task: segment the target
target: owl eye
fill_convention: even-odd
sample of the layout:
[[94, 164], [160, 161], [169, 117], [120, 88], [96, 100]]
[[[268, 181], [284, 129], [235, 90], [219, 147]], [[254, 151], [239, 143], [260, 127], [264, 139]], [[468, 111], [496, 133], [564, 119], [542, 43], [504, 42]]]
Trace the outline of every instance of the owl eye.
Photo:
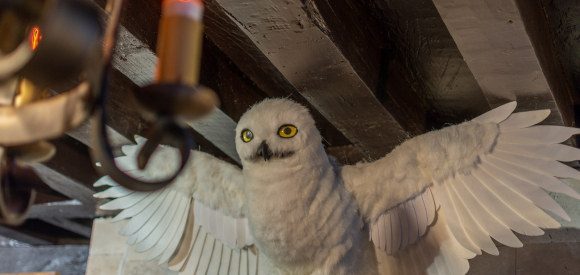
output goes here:
[[250, 130], [246, 129], [242, 131], [241, 136], [242, 140], [247, 143], [253, 139], [253, 134]]
[[280, 127], [278, 133], [280, 137], [285, 138], [290, 138], [294, 137], [297, 133], [297, 129], [295, 126], [291, 125], [284, 125]]

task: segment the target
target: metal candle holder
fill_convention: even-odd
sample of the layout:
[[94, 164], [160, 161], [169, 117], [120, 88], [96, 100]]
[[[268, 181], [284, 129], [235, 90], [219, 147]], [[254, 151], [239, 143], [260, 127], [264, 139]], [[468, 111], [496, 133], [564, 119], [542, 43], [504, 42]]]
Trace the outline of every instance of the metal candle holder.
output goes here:
[[[113, 50], [116, 40], [123, 4], [123, 0], [108, 0], [106, 9], [110, 16], [105, 33], [96, 8], [92, 5], [80, 0], [0, 0], [0, 12], [16, 21], [8, 34], [1, 33], [0, 53], [0, 223], [17, 225], [23, 222], [35, 198], [35, 190], [47, 187], [33, 170], [22, 166], [24, 163], [48, 160], [55, 154], [55, 147], [44, 140], [58, 137], [64, 133], [77, 127], [93, 113], [94, 141], [91, 157], [102, 166], [98, 169], [123, 186], [137, 191], [150, 191], [164, 187], [177, 177], [185, 165], [193, 145], [192, 137], [183, 123], [182, 119], [194, 119], [209, 113], [217, 103], [217, 96], [210, 89], [197, 85], [201, 52], [202, 25], [201, 20], [203, 5], [200, 1], [164, 1], [164, 15], [161, 21], [158, 52], [160, 57], [159, 74], [156, 83], [132, 92], [144, 116], [153, 121], [154, 132], [139, 154], [137, 162], [140, 169], [144, 169], [150, 157], [160, 143], [166, 143], [177, 147], [182, 155], [180, 169], [170, 178], [154, 182], [143, 182], [124, 173], [116, 166], [111, 148], [106, 135], [106, 115], [104, 109], [112, 67], [111, 62]], [[46, 98], [46, 88], [83, 75], [85, 80], [69, 91], [54, 97]], [[172, 46], [178, 44], [184, 47], [177, 49]], [[27, 29], [23, 36], [19, 29]], [[104, 32], [104, 46], [100, 43]], [[178, 11], [190, 11], [184, 15]]]
[[[162, 5], [162, 16], [159, 29], [157, 53], [159, 58], [156, 83], [145, 87], [136, 89], [132, 94], [138, 105], [142, 115], [153, 122], [153, 133], [141, 150], [138, 155], [137, 163], [139, 169], [144, 169], [149, 159], [159, 144], [163, 143], [171, 145], [179, 150], [181, 157], [179, 169], [172, 177], [151, 182], [142, 181], [123, 172], [116, 166], [113, 153], [106, 134], [106, 115], [103, 109], [106, 93], [107, 80], [104, 82], [99, 106], [96, 111], [94, 119], [93, 137], [95, 141], [94, 148], [91, 152], [92, 159], [100, 164], [100, 170], [122, 186], [136, 191], [153, 191], [164, 187], [171, 183], [179, 174], [185, 166], [194, 145], [192, 137], [182, 119], [196, 119], [207, 114], [213, 110], [218, 103], [217, 97], [211, 89], [198, 85], [203, 25], [201, 21], [203, 13], [203, 2], [197, 1], [165, 0]], [[110, 74], [110, 55], [107, 64], [106, 74]]]

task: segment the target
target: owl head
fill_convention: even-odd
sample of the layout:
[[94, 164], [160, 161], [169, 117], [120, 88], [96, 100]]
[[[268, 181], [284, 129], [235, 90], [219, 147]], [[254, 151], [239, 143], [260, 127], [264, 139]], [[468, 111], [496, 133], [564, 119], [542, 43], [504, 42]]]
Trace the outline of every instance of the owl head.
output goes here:
[[251, 107], [241, 118], [236, 127], [236, 149], [244, 165], [251, 164], [264, 164], [283, 161], [296, 161], [310, 152], [316, 151], [322, 147], [320, 134], [315, 125], [315, 122], [306, 107], [287, 99], [266, 99], [261, 102]]

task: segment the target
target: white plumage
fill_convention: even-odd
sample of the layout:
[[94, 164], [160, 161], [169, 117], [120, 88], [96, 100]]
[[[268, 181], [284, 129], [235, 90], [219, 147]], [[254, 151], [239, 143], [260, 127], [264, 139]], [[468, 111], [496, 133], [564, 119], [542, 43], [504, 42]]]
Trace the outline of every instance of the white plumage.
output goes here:
[[[409, 139], [379, 161], [339, 167], [325, 153], [318, 130], [306, 108], [287, 99], [268, 99], [254, 106], [241, 117], [236, 130], [236, 147], [244, 170], [201, 152], [193, 152], [185, 171], [168, 188], [150, 193], [132, 192], [121, 187], [105, 176], [94, 185], [112, 187], [94, 196], [115, 199], [100, 208], [124, 210], [113, 220], [131, 219], [119, 233], [128, 237], [128, 244], [138, 244], [136, 252], [150, 251], [148, 258], [187, 274], [465, 274], [469, 268], [468, 260], [483, 252], [497, 255], [498, 251], [492, 239], [512, 247], [523, 246], [512, 231], [527, 235], [542, 235], [542, 228], [556, 228], [561, 225], [540, 209], [549, 211], [567, 220], [569, 216], [543, 189], [580, 199], [580, 195], [557, 178], [580, 179], [580, 172], [559, 162], [580, 159], [580, 150], [559, 144], [580, 131], [574, 128], [555, 126], [533, 126], [549, 116], [549, 110], [514, 113], [516, 102], [504, 105], [467, 122]], [[177, 166], [177, 151], [168, 147], [158, 147], [145, 171], [138, 170], [134, 158], [146, 139], [136, 138], [138, 144], [122, 147], [127, 156], [117, 158], [117, 164], [135, 176], [150, 180], [170, 175]]]

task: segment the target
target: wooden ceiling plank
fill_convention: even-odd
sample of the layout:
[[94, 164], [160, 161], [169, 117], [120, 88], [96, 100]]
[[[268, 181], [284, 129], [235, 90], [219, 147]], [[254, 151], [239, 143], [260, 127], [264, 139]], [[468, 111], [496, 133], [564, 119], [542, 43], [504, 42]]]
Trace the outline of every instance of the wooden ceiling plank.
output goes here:
[[95, 170], [89, 155], [87, 146], [71, 137], [65, 136], [50, 141], [56, 148], [56, 154], [48, 161], [41, 163], [30, 163], [26, 165], [32, 168], [45, 183], [55, 191], [69, 198], [77, 200], [84, 204], [91, 205], [95, 205], [98, 201], [91, 196], [97, 191], [103, 189], [96, 188], [92, 185], [97, 179], [101, 177]]
[[68, 201], [48, 203], [42, 204], [36, 204], [31, 207], [29, 214], [29, 218], [50, 218], [54, 217], [71, 219], [76, 218], [94, 218], [95, 214], [96, 206], [83, 204], [79, 201], [75, 200], [68, 200]]
[[91, 237], [92, 229], [91, 227], [80, 224], [65, 218], [59, 217], [40, 217], [39, 220], [40, 220], [53, 225], [60, 228], [64, 229], [82, 236], [89, 238]]
[[[204, 32], [211, 41], [234, 63], [236, 68], [249, 78], [264, 93], [271, 98], [288, 98], [308, 107], [325, 141], [329, 146], [346, 145], [350, 144], [349, 140], [300, 94], [296, 88], [289, 82], [268, 59], [264, 53], [254, 45], [254, 43], [238, 26], [216, 2], [212, 1], [205, 1], [206, 9], [204, 23], [206, 27]], [[230, 94], [237, 94], [240, 92], [236, 89]], [[206, 72], [206, 67], [202, 72], [202, 77]], [[204, 45], [204, 52], [206, 48]]]
[[[267, 97], [285, 97], [307, 106], [311, 106], [298, 92], [255, 47], [245, 47], [253, 44], [224, 13], [220, 8], [216, 14], [210, 2], [205, 2], [206, 6], [204, 21], [206, 27], [204, 32], [213, 42], [204, 39], [201, 75], [201, 83], [210, 87], [216, 91], [222, 101], [220, 108], [236, 122], [248, 107]], [[156, 0], [137, 1], [128, 1], [124, 11], [125, 15], [121, 22], [124, 27], [138, 39], [155, 52], [158, 27], [161, 10], [161, 2]], [[351, 143], [339, 131], [314, 108], [310, 108], [311, 112], [324, 139], [330, 145], [346, 145]], [[238, 52], [224, 51], [224, 47], [230, 49], [234, 46], [242, 50]], [[102, 7], [106, 4], [104, 0], [93, 0]], [[240, 45], [244, 39], [249, 41], [246, 45]], [[216, 44], [220, 50], [214, 50]], [[227, 57], [225, 58], [224, 52], [227, 52]], [[132, 57], [139, 58], [139, 54]], [[136, 50], [143, 49], [139, 46]], [[232, 77], [232, 73], [238, 75]]]
[[[153, 78], [155, 70], [157, 59], [154, 52], [146, 45], [121, 26], [119, 33], [118, 44], [114, 56], [114, 68], [139, 86], [144, 86], [153, 83]], [[201, 119], [194, 122], [187, 122], [194, 130], [198, 132], [211, 142], [224, 153], [239, 163], [240, 161], [233, 142], [235, 138], [235, 129], [236, 123], [227, 115], [217, 108], [211, 114]]]
[[[77, 140], [89, 147], [91, 146], [91, 123], [92, 119], [88, 119], [85, 123], [82, 124], [78, 127], [66, 133], [67, 135], [72, 137]], [[135, 143], [108, 125], [106, 125], [107, 133], [110, 144], [114, 147], [125, 145], [133, 144]]]
[[337, 46], [326, 33], [322, 18], [312, 19], [305, 6], [301, 1], [261, 1], [243, 2], [228, 0], [211, 0], [206, 2], [209, 10], [219, 8], [237, 26], [268, 59], [271, 63], [293, 87], [356, 146], [360, 149], [367, 158], [381, 157], [409, 136], [402, 127], [375, 97], [369, 86], [363, 80]]
[[20, 242], [25, 243], [32, 245], [51, 245], [55, 243], [24, 233], [15, 228], [8, 227], [0, 225], [0, 235], [10, 239], [13, 239]]
[[[219, 50], [212, 41], [204, 38], [204, 47], [202, 61], [201, 79], [203, 84], [213, 88], [221, 98], [222, 102], [220, 109], [236, 122], [248, 107], [267, 97], [288, 97], [305, 105], [309, 103], [285, 80], [285, 86], [277, 85], [280, 81], [269, 81], [275, 78], [274, 74], [264, 74], [259, 78], [255, 78], [244, 70], [238, 69], [239, 62], [234, 61], [235, 66], [230, 59], [232, 55], [226, 56]], [[117, 66], [121, 64], [126, 68], [117, 68], [124, 72], [131, 79], [136, 79], [137, 84], [144, 85], [153, 81], [150, 77], [154, 69], [154, 64], [156, 60], [154, 53], [151, 49], [155, 49], [157, 31], [160, 14], [160, 1], [147, 1], [138, 5], [131, 2], [127, 4], [122, 22], [123, 27], [120, 32], [120, 38], [115, 57]], [[345, 145], [351, 143], [315, 109], [311, 109], [312, 113], [323, 136], [329, 145]], [[213, 27], [212, 22], [213, 15], [209, 7], [207, 8], [205, 18], [206, 26], [206, 35]], [[249, 68], [256, 68], [259, 72], [263, 66], [253, 66], [249, 63]], [[206, 135], [215, 131], [200, 129]], [[98, 5], [103, 6], [105, 1], [95, 0]], [[217, 121], [224, 121], [225, 117], [217, 117]], [[250, 60], [257, 57], [249, 56]], [[231, 136], [226, 139], [228, 140], [235, 137]], [[292, 91], [286, 90], [290, 86]], [[284, 79], [282, 75], [279, 79]]]
[[577, 1], [554, 1], [532, 0], [515, 0], [527, 31], [537, 56], [542, 67], [566, 126], [577, 126], [576, 119], [580, 119], [580, 112], [576, 113], [575, 106], [580, 104], [579, 84], [580, 80], [578, 73], [580, 69], [580, 46], [576, 39], [580, 34], [577, 27], [580, 20], [571, 10], [580, 10]]
[[333, 40], [373, 90], [377, 98], [383, 105], [412, 136], [452, 124], [461, 123], [491, 109], [478, 84], [471, 73], [433, 3], [429, 1], [419, 0], [346, 0], [342, 1], [310, 0], [316, 3]]
[[94, 190], [77, 181], [72, 179], [67, 176], [62, 174], [47, 166], [39, 163], [29, 164], [30, 167], [34, 169], [41, 179], [54, 190], [70, 198], [75, 199], [85, 204], [90, 205], [95, 205], [98, 201], [92, 196], [95, 192]]
[[522, 17], [514, 0], [433, 0], [450, 33], [453, 37], [466, 62], [482, 89], [491, 107], [496, 107], [510, 101], [518, 100], [518, 111], [542, 109], [551, 109], [552, 113], [544, 123], [560, 125], [564, 124], [563, 119], [542, 69], [524, 25]]

